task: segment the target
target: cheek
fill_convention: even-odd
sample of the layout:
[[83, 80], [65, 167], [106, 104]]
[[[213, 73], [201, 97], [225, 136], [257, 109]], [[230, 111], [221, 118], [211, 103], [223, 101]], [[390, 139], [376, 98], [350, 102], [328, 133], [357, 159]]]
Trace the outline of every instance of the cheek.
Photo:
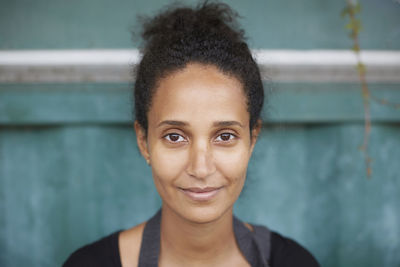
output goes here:
[[184, 171], [184, 167], [186, 163], [187, 157], [187, 153], [183, 150], [167, 149], [160, 145], [155, 144], [151, 151], [151, 164], [153, 175], [156, 178], [162, 183], [165, 182], [169, 182], [173, 181], [178, 178], [180, 174]]
[[243, 184], [246, 176], [247, 167], [249, 159], [249, 155], [250, 155], [248, 147], [242, 146], [241, 147], [237, 147], [231, 150], [224, 150], [216, 151], [214, 155], [216, 164], [221, 173], [228, 179], [229, 179], [231, 183], [239, 183]]

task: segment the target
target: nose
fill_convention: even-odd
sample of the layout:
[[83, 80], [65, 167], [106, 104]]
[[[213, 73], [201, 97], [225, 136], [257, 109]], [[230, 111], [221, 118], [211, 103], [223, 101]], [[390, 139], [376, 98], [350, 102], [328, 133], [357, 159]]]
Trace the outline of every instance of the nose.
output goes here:
[[191, 176], [199, 179], [203, 179], [209, 176], [215, 172], [216, 168], [210, 146], [207, 142], [197, 142], [193, 143], [190, 149], [189, 161], [187, 169], [187, 173]]

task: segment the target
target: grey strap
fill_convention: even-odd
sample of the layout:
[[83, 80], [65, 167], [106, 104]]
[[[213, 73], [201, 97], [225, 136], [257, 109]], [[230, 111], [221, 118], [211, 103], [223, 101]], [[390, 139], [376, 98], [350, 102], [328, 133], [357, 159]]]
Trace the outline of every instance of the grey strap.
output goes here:
[[254, 230], [253, 232], [246, 227], [243, 222], [242, 222], [234, 216], [234, 230], [236, 239], [239, 247], [245, 257], [252, 267], [268, 267], [269, 263], [271, 244], [271, 234], [270, 230], [266, 227], [258, 225], [252, 225]]
[[270, 257], [271, 251], [271, 233], [269, 229], [267, 227], [259, 225], [252, 225], [254, 229], [254, 232], [253, 237], [259, 249], [261, 258], [264, 265], [262, 266], [269, 266]]
[[141, 245], [139, 259], [138, 267], [158, 267], [158, 262], [160, 247], [160, 234], [161, 212], [160, 208], [157, 213], [149, 220], [147, 222], [144, 228]]

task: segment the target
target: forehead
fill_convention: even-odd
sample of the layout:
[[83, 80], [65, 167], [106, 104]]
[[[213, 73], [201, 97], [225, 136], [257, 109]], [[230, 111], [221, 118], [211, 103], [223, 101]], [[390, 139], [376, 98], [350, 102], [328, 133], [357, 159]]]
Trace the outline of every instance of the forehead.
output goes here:
[[241, 122], [246, 124], [249, 117], [247, 110], [247, 99], [244, 93], [243, 86], [239, 80], [232, 76], [229, 76], [219, 71], [216, 66], [193, 63], [188, 65], [183, 69], [165, 77], [159, 83], [153, 98], [152, 104], [148, 114], [149, 123], [153, 122], [156, 123], [162, 120], [169, 119], [191, 121], [198, 119], [205, 120], [241, 120]]

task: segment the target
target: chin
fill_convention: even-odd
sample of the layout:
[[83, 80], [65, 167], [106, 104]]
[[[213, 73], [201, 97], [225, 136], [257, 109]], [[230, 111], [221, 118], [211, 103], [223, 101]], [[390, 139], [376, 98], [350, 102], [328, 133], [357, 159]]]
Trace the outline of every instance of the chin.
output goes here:
[[207, 205], [209, 206], [198, 206], [185, 208], [181, 213], [180, 215], [187, 220], [193, 223], [199, 224], [203, 224], [210, 223], [219, 219], [225, 214], [229, 211], [229, 208], [216, 207], [212, 205]]

